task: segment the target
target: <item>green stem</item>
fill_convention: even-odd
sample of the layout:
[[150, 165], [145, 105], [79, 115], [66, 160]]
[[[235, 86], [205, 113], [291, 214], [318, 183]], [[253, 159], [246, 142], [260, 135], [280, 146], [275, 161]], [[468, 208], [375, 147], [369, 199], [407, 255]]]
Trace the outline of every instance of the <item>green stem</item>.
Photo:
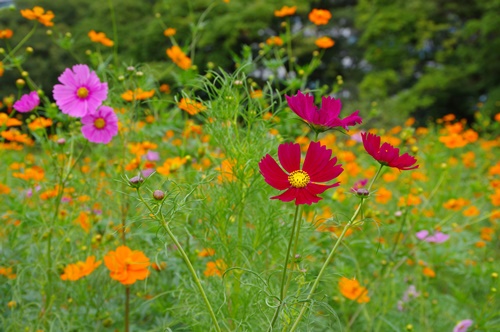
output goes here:
[[118, 37], [116, 21], [114, 7], [111, 0], [108, 0], [109, 5], [110, 9], [112, 23], [113, 31], [113, 51], [115, 67], [119, 67], [118, 56]]
[[[347, 231], [353, 224], [362, 209], [364, 202], [365, 198], [361, 198], [361, 201], [353, 215], [343, 230], [336, 242], [332, 250], [323, 265], [311, 288], [303, 306], [300, 311], [299, 315], [292, 326], [290, 332], [292, 332], [296, 330], [300, 321], [308, 308], [308, 304], [310, 301], [316, 289], [319, 284], [319, 282], [327, 267], [330, 263], [335, 255], [335, 254]], [[370, 191], [372, 186], [379, 175], [384, 165], [381, 165], [371, 182], [367, 190]]]
[[[214, 312], [206, 294], [194, 268], [188, 256], [179, 242], [169, 227], [168, 222], [164, 219], [163, 214], [154, 212], [154, 211], [150, 206], [144, 199], [141, 194], [139, 188], [137, 188], [137, 192], [139, 199], [147, 208], [151, 213], [155, 219], [159, 221], [166, 232], [175, 245], [181, 256], [187, 266], [190, 273], [208, 310], [214, 324], [215, 328], [217, 332], [222, 332]], [[161, 215], [159, 219], [158, 214]]]
[[130, 287], [128, 286], [126, 287], [125, 288], [125, 297], [126, 295], [125, 304], [125, 329], [124, 327], [125, 332], [129, 332], [129, 321], [130, 303]]
[[9, 52], [11, 57], [13, 57], [15, 56], [15, 52], [17, 52], [22, 45], [32, 36], [35, 31], [38, 24], [36, 21], [33, 27], [28, 34], [26, 34], [22, 40], [17, 44], [11, 52]]
[[[295, 237], [294, 244], [292, 252], [293, 261], [292, 262], [292, 268], [291, 272], [295, 269], [295, 259], [296, 257], [300, 231], [302, 222], [302, 218], [299, 218], [299, 220], [297, 224], [297, 229], [295, 232]], [[292, 277], [292, 273], [289, 272], [286, 284], [284, 293], [286, 294], [290, 284]]]
[[284, 298], [286, 294], [285, 287], [285, 278], [286, 280], [288, 262], [289, 258], [295, 231], [298, 217], [299, 205], [296, 206], [292, 230], [289, 241], [283, 271], [281, 283], [280, 297], [279, 299], [280, 303], [277, 307], [269, 327], [268, 331], [272, 331], [274, 325], [279, 315], [283, 302]]

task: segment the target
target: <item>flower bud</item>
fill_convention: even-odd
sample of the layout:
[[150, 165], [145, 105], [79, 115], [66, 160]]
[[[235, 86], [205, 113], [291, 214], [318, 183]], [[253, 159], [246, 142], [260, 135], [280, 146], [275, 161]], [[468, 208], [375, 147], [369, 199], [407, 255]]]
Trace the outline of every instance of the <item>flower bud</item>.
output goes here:
[[26, 83], [25, 84], [25, 80], [21, 79], [17, 79], [16, 82], [16, 86], [19, 90], [20, 89], [24, 87]]
[[30, 76], [28, 75], [30, 74], [26, 71], [22, 71], [21, 76], [26, 77]]
[[134, 188], [139, 188], [142, 184], [144, 181], [144, 179], [139, 175], [138, 175], [129, 179], [129, 185]]
[[60, 138], [55, 142], [59, 145], [64, 145], [66, 142], [67, 141], [63, 138]]
[[53, 31], [49, 29], [49, 30], [46, 31], [46, 35], [51, 36], [53, 33]]
[[153, 195], [154, 199], [160, 201], [164, 199], [165, 195], [165, 193], [161, 190], [155, 190], [153, 193]]
[[27, 48], [26, 46], [26, 53], [31, 54], [35, 51], [34, 50], [33, 48], [28, 46]]

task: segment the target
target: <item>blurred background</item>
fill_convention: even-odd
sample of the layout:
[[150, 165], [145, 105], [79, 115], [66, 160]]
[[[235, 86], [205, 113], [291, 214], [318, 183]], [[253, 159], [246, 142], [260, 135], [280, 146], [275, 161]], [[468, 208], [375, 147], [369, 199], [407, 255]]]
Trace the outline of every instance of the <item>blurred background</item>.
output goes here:
[[[271, 36], [280, 35], [282, 19], [274, 16], [274, 11], [284, 6], [297, 6], [297, 13], [289, 19], [292, 32], [303, 29], [302, 37], [293, 39], [293, 51], [298, 63], [310, 61], [311, 53], [315, 50], [314, 41], [318, 36], [328, 35], [335, 40], [335, 46], [326, 50], [320, 66], [310, 77], [310, 89], [333, 84], [341, 74], [343, 80], [342, 99], [385, 120], [413, 116], [422, 123], [452, 113], [474, 122], [474, 113], [479, 111], [485, 116], [491, 117], [500, 111], [500, 0], [449, 1], [445, 0], [326, 0], [322, 1], [238, 0], [223, 1], [203, 0], [180, 1], [176, 0], [59, 0], [19, 1], [0, 0], [0, 29], [11, 28], [14, 32], [12, 44], [16, 43], [31, 30], [33, 23], [20, 16], [18, 10], [38, 5], [55, 12], [53, 42], [46, 36], [48, 28], [40, 26], [29, 44], [35, 51], [25, 65], [31, 77], [49, 93], [58, 76], [67, 67], [77, 63], [89, 63], [84, 51], [97, 48], [86, 35], [91, 30], [101, 31], [116, 42], [120, 63], [124, 65], [144, 64], [153, 69], [169, 61], [164, 52], [171, 45], [163, 33], [165, 25], [177, 29], [176, 40], [183, 45], [195, 45], [194, 63], [203, 75], [210, 61], [217, 68], [234, 71], [237, 58], [242, 56], [244, 47], [257, 55], [261, 43]], [[313, 8], [329, 9], [333, 16], [328, 25], [320, 27], [312, 26], [306, 17]], [[17, 91], [13, 83], [20, 75], [15, 71], [7, 71], [0, 79], [0, 97]], [[192, 40], [194, 25], [198, 25], [197, 41]], [[112, 14], [116, 19], [116, 37], [112, 23]], [[259, 71], [254, 71], [255, 80], [259, 80]], [[168, 81], [168, 77], [155, 77], [159, 80]], [[158, 72], [159, 76], [168, 74]]]

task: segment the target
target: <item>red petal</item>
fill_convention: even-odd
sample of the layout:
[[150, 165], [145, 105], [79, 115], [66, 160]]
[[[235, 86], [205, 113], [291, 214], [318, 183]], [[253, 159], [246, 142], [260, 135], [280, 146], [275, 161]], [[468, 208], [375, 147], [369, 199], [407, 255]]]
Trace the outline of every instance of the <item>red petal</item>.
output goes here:
[[324, 185], [312, 183], [310, 183], [306, 186], [306, 190], [310, 192], [311, 194], [316, 195], [320, 194], [327, 190], [327, 189], [339, 186], [340, 182], [337, 182], [337, 183], [329, 185]]
[[300, 145], [292, 143], [285, 143], [279, 145], [278, 150], [278, 155], [280, 162], [284, 169], [290, 173], [297, 170], [300, 170]]
[[271, 197], [271, 199], [278, 199], [284, 202], [287, 202], [292, 201], [297, 197], [297, 193], [298, 189], [296, 188], [291, 188], [281, 194], [280, 195]]
[[378, 161], [379, 161], [378, 156], [378, 152], [380, 148], [380, 137], [370, 133], [361, 133], [363, 143], [364, 147], [368, 154], [369, 154]]
[[268, 154], [259, 162], [260, 173], [264, 176], [266, 182], [270, 185], [276, 189], [281, 190], [286, 189], [290, 187], [288, 180], [288, 176], [281, 168], [273, 158]]
[[329, 161], [332, 153], [333, 152], [325, 147], [327, 146], [323, 146], [318, 142], [311, 142], [308, 148], [304, 164], [302, 169], [312, 178], [316, 173], [324, 168]]
[[298, 190], [296, 199], [295, 204], [296, 205], [306, 204], [311, 205], [312, 203], [316, 203], [320, 201], [322, 198], [315, 195], [310, 192], [305, 188]]

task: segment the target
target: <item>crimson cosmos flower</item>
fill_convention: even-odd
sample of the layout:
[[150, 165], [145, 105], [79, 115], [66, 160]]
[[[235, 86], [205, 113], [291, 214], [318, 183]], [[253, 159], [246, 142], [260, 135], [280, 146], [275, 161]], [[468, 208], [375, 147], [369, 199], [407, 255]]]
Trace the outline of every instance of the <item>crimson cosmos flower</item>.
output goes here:
[[401, 170], [410, 170], [415, 169], [419, 167], [419, 165], [412, 166], [418, 161], [413, 157], [406, 153], [400, 156], [399, 153], [400, 153], [399, 149], [394, 147], [386, 142], [381, 145], [381, 137], [371, 133], [361, 133], [363, 144], [366, 151], [376, 160], [382, 165], [397, 168]]
[[332, 97], [322, 97], [322, 101], [321, 108], [318, 110], [314, 103], [314, 97], [308, 94], [304, 94], [299, 90], [296, 96], [285, 96], [289, 106], [296, 114], [309, 124], [314, 131], [321, 132], [337, 127], [341, 127], [347, 130], [349, 126], [362, 123], [362, 118], [358, 115], [360, 111], [356, 111], [343, 119], [339, 118], [342, 106], [340, 99], [336, 99]]
[[287, 190], [278, 196], [271, 197], [271, 199], [278, 199], [282, 201], [287, 202], [295, 200], [295, 205], [306, 204], [310, 205], [317, 202], [323, 198], [316, 196], [330, 188], [338, 186], [339, 182], [333, 184], [325, 185], [320, 183], [331, 181], [337, 177], [344, 171], [340, 164], [336, 165], [337, 157], [331, 159], [332, 151], [323, 146], [318, 142], [310, 142], [302, 168], [300, 168], [301, 160], [300, 144], [286, 143], [279, 145], [278, 150], [278, 156], [282, 167], [268, 154], [260, 161], [259, 165], [260, 171], [267, 183], [278, 190]]

